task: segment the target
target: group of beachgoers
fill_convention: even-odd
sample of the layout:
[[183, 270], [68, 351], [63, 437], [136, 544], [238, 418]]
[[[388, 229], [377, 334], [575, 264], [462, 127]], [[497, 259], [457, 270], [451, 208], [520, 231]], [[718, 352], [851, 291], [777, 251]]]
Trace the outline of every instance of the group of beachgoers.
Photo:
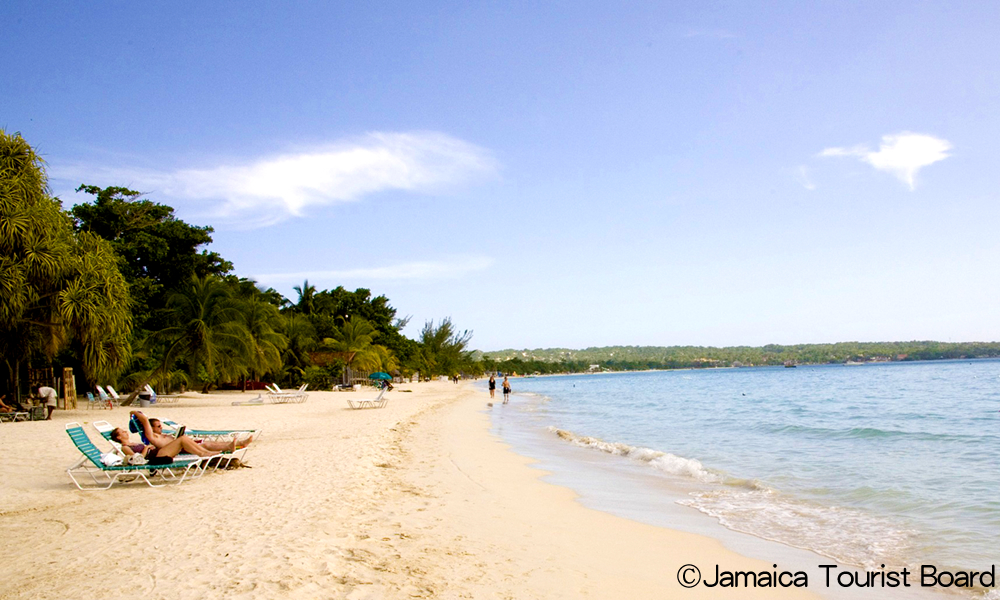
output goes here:
[[130, 415], [142, 430], [142, 435], [148, 443], [130, 443], [130, 432], [124, 428], [115, 428], [110, 435], [111, 439], [121, 444], [122, 451], [128, 460], [135, 454], [139, 454], [152, 464], [169, 462], [179, 454], [184, 453], [205, 457], [215, 456], [224, 452], [232, 452], [248, 445], [254, 440], [252, 435], [240, 440], [235, 437], [229, 441], [198, 440], [187, 434], [176, 436], [163, 433], [163, 423], [157, 418], [147, 418], [141, 411], [131, 411]]
[[[47, 410], [47, 419], [50, 420], [53, 412], [57, 405], [57, 393], [55, 389], [47, 386], [40, 386], [33, 388], [34, 396], [40, 399], [44, 404]], [[0, 395], [0, 413], [5, 413], [28, 412], [29, 407], [16, 402], [12, 404], [7, 404], [7, 394]]]
[[[511, 386], [507, 376], [504, 376], [502, 384], [503, 400], [503, 404], [507, 404], [509, 402], [509, 398], [511, 391]], [[496, 379], [495, 375], [491, 374], [488, 385], [491, 400], [495, 397], [496, 383]]]
[[20, 405], [16, 403], [13, 405], [9, 405], [6, 403], [8, 395], [4, 394], [0, 396], [0, 413], [26, 412], [25, 407]]

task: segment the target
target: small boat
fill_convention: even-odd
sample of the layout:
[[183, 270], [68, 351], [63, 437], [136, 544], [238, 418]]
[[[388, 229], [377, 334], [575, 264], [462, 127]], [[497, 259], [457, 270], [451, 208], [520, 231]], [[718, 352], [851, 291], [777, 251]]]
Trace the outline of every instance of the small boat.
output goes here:
[[785, 361], [784, 363], [784, 367], [787, 368], [796, 368], [797, 366], [794, 362], [790, 361]]

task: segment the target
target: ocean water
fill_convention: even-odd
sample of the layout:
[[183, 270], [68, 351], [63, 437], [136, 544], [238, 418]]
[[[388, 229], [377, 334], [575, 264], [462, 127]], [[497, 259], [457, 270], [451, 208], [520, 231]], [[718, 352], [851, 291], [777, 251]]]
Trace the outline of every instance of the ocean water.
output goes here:
[[932, 564], [949, 569], [983, 569], [1000, 560], [1000, 360], [813, 366], [626, 373], [513, 379], [514, 399], [491, 410], [495, 430], [519, 450], [543, 459], [559, 454], [571, 463], [600, 462], [600, 470], [575, 469], [567, 484], [582, 490], [617, 487], [616, 475], [645, 474], [645, 489], [612, 496], [607, 510], [628, 512], [632, 501], [664, 511], [700, 511], [732, 530], [808, 550], [859, 568]]

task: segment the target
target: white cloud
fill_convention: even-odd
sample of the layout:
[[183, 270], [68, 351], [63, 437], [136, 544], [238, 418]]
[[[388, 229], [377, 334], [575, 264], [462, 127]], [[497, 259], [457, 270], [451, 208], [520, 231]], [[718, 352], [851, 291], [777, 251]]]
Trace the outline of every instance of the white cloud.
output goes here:
[[798, 171], [798, 180], [801, 185], [807, 190], [812, 191], [816, 189], [816, 185], [814, 184], [809, 176], [809, 169], [805, 166], [799, 166]]
[[848, 148], [844, 147], [835, 147], [824, 149], [818, 156], [825, 157], [848, 156], [856, 157], [877, 169], [891, 173], [908, 185], [912, 191], [915, 187], [915, 178], [918, 171], [922, 168], [949, 157], [948, 151], [952, 149], [952, 143], [930, 135], [907, 132], [884, 135], [878, 151], [870, 151], [864, 144]]
[[198, 207], [200, 212], [212, 217], [239, 218], [244, 225], [262, 226], [305, 214], [312, 207], [357, 200], [369, 194], [392, 189], [425, 192], [495, 173], [497, 166], [489, 151], [437, 131], [412, 133], [373, 133], [360, 138], [332, 143], [321, 147], [251, 160], [244, 163], [163, 171], [83, 165], [55, 166], [49, 171], [53, 178], [72, 182], [101, 181], [101, 185], [125, 185], [164, 199], [186, 201]]
[[421, 261], [397, 264], [389, 266], [339, 270], [323, 270], [255, 275], [254, 279], [262, 283], [277, 284], [289, 282], [300, 282], [307, 279], [314, 282], [331, 281], [382, 281], [454, 279], [471, 273], [489, 268], [495, 262], [490, 258], [474, 256], [460, 258], [449, 261]]

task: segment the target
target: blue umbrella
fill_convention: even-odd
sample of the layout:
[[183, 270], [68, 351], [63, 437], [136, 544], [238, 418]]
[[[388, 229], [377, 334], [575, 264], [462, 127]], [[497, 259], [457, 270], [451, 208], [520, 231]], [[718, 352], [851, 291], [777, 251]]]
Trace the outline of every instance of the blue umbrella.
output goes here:
[[392, 376], [386, 373], [382, 372], [376, 372], [369, 375], [369, 379], [391, 380]]

